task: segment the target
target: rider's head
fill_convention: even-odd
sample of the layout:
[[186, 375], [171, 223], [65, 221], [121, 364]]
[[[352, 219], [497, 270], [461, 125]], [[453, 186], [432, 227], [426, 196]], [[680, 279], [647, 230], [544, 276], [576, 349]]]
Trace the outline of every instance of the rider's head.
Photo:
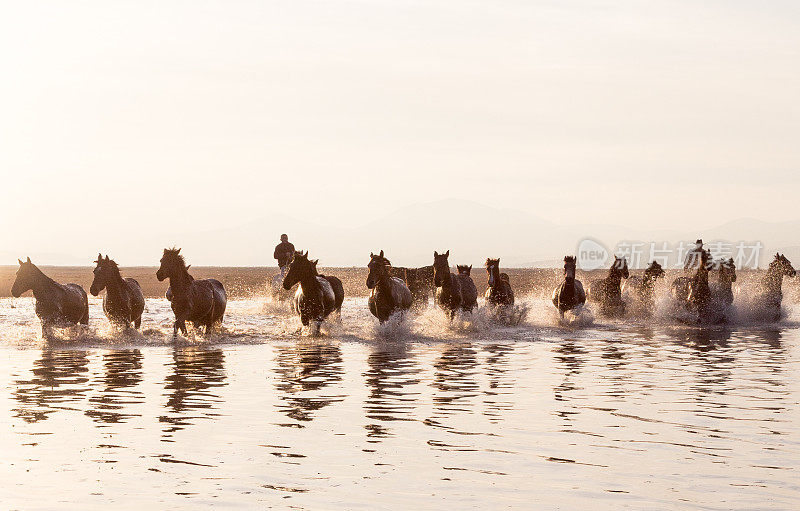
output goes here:
[[288, 241], [288, 237], [287, 234], [281, 234], [280, 239], [282, 242], [286, 242]]
[[697, 239], [695, 243], [696, 243], [697, 247], [699, 248], [703, 246], [703, 242], [702, 239]]

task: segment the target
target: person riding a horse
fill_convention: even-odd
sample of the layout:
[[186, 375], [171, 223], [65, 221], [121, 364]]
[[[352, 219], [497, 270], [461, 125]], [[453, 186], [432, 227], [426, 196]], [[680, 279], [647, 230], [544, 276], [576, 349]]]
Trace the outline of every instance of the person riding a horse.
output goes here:
[[684, 265], [684, 272], [693, 273], [701, 266], [704, 251], [702, 239], [697, 239], [693, 248], [686, 253]]
[[280, 238], [281, 242], [275, 248], [273, 257], [277, 260], [281, 273], [281, 278], [283, 278], [290, 262], [291, 262], [295, 252], [295, 248], [293, 244], [288, 241], [288, 234], [281, 234]]

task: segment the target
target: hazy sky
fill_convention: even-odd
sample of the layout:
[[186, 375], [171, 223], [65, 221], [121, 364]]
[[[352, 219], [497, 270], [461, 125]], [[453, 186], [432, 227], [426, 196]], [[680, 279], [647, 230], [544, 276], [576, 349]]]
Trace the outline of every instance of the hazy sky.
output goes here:
[[271, 229], [253, 236], [276, 238], [268, 218], [276, 212], [313, 223], [358, 226], [409, 204], [451, 198], [475, 200], [491, 206], [518, 209], [559, 223], [617, 223], [637, 228], [682, 228], [711, 225], [744, 216], [771, 220], [800, 218], [797, 199], [800, 159], [800, 2], [786, 1], [457, 1], [125, 1], [4, 2], [0, 22], [0, 195], [1, 252], [95, 253], [102, 246], [123, 256], [127, 251], [195, 240], [200, 233], [264, 218]]

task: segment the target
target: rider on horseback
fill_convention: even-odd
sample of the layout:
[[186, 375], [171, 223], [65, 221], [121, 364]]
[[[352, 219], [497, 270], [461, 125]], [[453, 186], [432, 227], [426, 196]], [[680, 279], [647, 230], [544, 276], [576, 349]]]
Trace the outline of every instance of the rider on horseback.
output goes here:
[[685, 258], [684, 269], [686, 271], [693, 272], [697, 270], [702, 263], [702, 256], [705, 251], [703, 247], [703, 243], [702, 239], [697, 239], [695, 247], [688, 251]]
[[273, 257], [277, 260], [281, 273], [281, 278], [283, 278], [294, 255], [295, 249], [294, 245], [288, 241], [287, 233], [280, 236], [281, 242], [275, 248]]

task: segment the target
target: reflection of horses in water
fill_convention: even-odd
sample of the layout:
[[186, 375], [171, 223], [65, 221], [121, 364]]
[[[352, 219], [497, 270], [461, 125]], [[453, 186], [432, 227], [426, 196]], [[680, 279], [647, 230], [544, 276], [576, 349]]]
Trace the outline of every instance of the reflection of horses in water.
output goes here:
[[789, 277], [794, 277], [797, 273], [789, 261], [783, 254], [776, 254], [769, 266], [767, 272], [761, 280], [759, 293], [756, 298], [755, 306], [766, 315], [766, 319], [773, 321], [779, 321], [781, 314], [782, 292], [782, 281], [784, 276]]
[[654, 309], [654, 291], [656, 283], [658, 279], [664, 277], [665, 273], [662, 267], [657, 261], [653, 261], [645, 270], [642, 276], [632, 276], [627, 279], [622, 288], [622, 292], [632, 303], [633, 308], [638, 315], [651, 316]]
[[[276, 345], [276, 365], [274, 369], [278, 376], [274, 387], [279, 391], [280, 403], [275, 405], [279, 410], [300, 423], [313, 420], [314, 412], [328, 405], [345, 399], [340, 394], [330, 390], [326, 391], [328, 387], [341, 381], [343, 372], [341, 351], [337, 344], [317, 341], [310, 343], [302, 342]], [[281, 426], [297, 426], [297, 423], [281, 424]]]
[[303, 326], [308, 326], [313, 320], [317, 333], [322, 322], [334, 311], [340, 312], [344, 298], [344, 292], [341, 280], [333, 276], [320, 275], [317, 270], [317, 260], [312, 261], [308, 259], [308, 253], [296, 252], [283, 281], [283, 288], [287, 290], [299, 283], [292, 305], [295, 313], [299, 315]]
[[584, 305], [586, 300], [586, 296], [581, 282], [576, 279], [576, 257], [567, 255], [564, 259], [564, 280], [559, 286], [554, 289], [552, 296], [552, 301], [562, 318], [566, 312], [575, 309]]
[[412, 306], [412, 296], [410, 291], [401, 279], [391, 276], [391, 262], [385, 258], [382, 249], [379, 255], [370, 254], [369, 273], [366, 282], [367, 288], [371, 290], [368, 300], [368, 305], [371, 313], [382, 323], [386, 321], [396, 312], [405, 312]]
[[454, 319], [456, 311], [461, 310], [465, 312], [471, 312], [477, 305], [477, 290], [465, 266], [459, 266], [459, 274], [451, 273], [448, 261], [449, 250], [443, 254], [434, 253], [434, 283], [436, 287], [436, 302], [448, 315], [450, 319]]
[[213, 327], [221, 324], [226, 309], [227, 297], [224, 287], [218, 280], [214, 279], [195, 280], [189, 273], [184, 258], [180, 254], [180, 249], [164, 249], [160, 267], [156, 274], [159, 281], [169, 279], [170, 284], [167, 297], [171, 302], [171, 307], [175, 315], [175, 322], [173, 328], [173, 339], [177, 339], [178, 331], [182, 332], [184, 336], [188, 335], [186, 321], [190, 322], [196, 327], [204, 326], [206, 335], [210, 334]]
[[434, 270], [432, 265], [418, 268], [390, 267], [390, 276], [403, 280], [411, 293], [412, 299], [412, 306], [417, 307], [422, 307], [427, 306], [430, 297], [433, 293], [435, 289], [434, 282]]
[[81, 286], [72, 283], [63, 285], [57, 283], [46, 275], [27, 258], [26, 263], [18, 259], [19, 267], [11, 291], [12, 296], [18, 297], [28, 290], [32, 290], [35, 300], [35, 311], [42, 324], [42, 337], [51, 338], [53, 327], [63, 327], [78, 324], [87, 325], [89, 316], [87, 294]]
[[127, 329], [132, 325], [138, 329], [141, 324], [141, 317], [144, 310], [145, 302], [139, 282], [132, 278], [123, 279], [117, 265], [108, 255], [104, 258], [99, 253], [94, 272], [94, 278], [90, 288], [91, 295], [97, 296], [103, 289], [107, 290], [103, 300], [103, 310], [106, 316], [112, 324], [120, 325]]
[[625, 303], [622, 299], [621, 292], [621, 281], [628, 278], [629, 274], [627, 262], [625, 258], [619, 258], [615, 256], [614, 262], [609, 270], [607, 277], [603, 279], [592, 281], [587, 291], [587, 296], [589, 300], [599, 302], [601, 313], [610, 316], [620, 316], [624, 314], [625, 310]]

